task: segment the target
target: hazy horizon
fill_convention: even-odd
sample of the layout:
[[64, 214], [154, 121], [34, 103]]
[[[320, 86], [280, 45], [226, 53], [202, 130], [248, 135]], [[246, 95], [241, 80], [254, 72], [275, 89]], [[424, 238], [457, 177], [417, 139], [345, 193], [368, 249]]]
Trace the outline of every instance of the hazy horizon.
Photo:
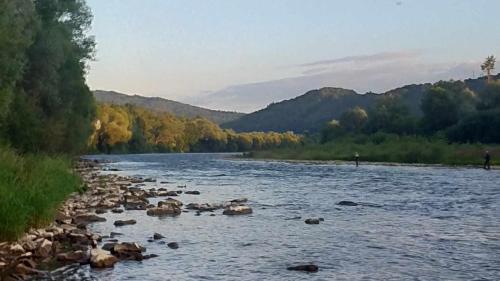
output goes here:
[[494, 15], [500, 6], [498, 1], [378, 1], [354, 1], [350, 2], [332, 1], [274, 1], [270, 3], [263, 1], [193, 1], [171, 2], [156, 0], [144, 2], [131, 0], [121, 1], [103, 1], [91, 0], [87, 2], [95, 15], [91, 34], [95, 35], [97, 43], [96, 61], [91, 63], [88, 76], [89, 85], [93, 89], [118, 91], [122, 93], [161, 97], [213, 109], [248, 112], [263, 108], [269, 103], [295, 97], [309, 90], [325, 87], [339, 87], [352, 89], [360, 93], [369, 91], [383, 92], [406, 84], [432, 82], [439, 80], [474, 78], [482, 75], [479, 65], [487, 55], [500, 53], [500, 38], [492, 37], [488, 27], [500, 25], [500, 19]]

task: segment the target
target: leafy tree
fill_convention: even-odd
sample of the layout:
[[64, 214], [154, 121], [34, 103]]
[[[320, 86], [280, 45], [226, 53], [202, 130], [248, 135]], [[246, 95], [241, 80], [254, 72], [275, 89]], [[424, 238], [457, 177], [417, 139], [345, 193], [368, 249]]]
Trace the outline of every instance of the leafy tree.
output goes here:
[[481, 91], [479, 95], [480, 99], [480, 102], [478, 106], [478, 109], [482, 110], [486, 110], [500, 107], [500, 82], [498, 81], [493, 81], [495, 82], [488, 83], [488, 84], [482, 92]]
[[450, 128], [447, 132], [447, 138], [453, 142], [470, 142], [493, 143], [500, 143], [500, 108], [495, 108], [497, 109], [484, 110], [463, 119], [456, 125]]
[[20, 80], [24, 68], [26, 64], [26, 51], [32, 42], [34, 32], [33, 28], [36, 24], [34, 5], [31, 0], [20, 0], [16, 1], [8, 0], [0, 0], [0, 129], [5, 117], [9, 111], [16, 83]]
[[341, 115], [340, 120], [340, 124], [343, 129], [348, 132], [359, 132], [366, 122], [368, 118], [367, 112], [363, 109], [359, 107], [355, 107], [349, 110], [348, 110]]
[[496, 58], [492, 55], [486, 58], [484, 62], [481, 66], [481, 69], [486, 73], [488, 81], [489, 83], [491, 80], [491, 72], [495, 67]]
[[325, 125], [325, 126], [321, 131], [321, 137], [320, 141], [321, 143], [325, 143], [341, 136], [345, 134], [338, 120], [333, 119]]
[[[92, 131], [92, 122], [95, 112], [95, 106], [93, 97], [85, 82], [85, 76], [86, 62], [92, 58], [94, 47], [93, 38], [87, 36], [86, 32], [90, 26], [92, 17], [89, 9], [83, 0], [39, 0], [33, 2], [38, 24], [30, 26], [33, 30], [33, 42], [26, 51], [25, 56], [27, 63], [22, 76], [17, 84], [16, 102], [11, 105], [9, 120], [7, 125], [8, 137], [11, 141], [13, 146], [23, 151], [43, 151], [51, 153], [57, 153], [61, 152], [74, 153], [80, 152], [85, 146]], [[29, 135], [30, 141], [16, 141], [24, 138]], [[26, 116], [19, 115], [21, 112], [31, 112]], [[32, 119], [19, 122], [17, 118]]]
[[99, 113], [99, 120], [101, 124], [99, 131], [98, 130], [97, 148], [102, 151], [107, 152], [111, 151], [112, 147], [118, 144], [123, 144], [128, 142], [132, 136], [130, 120], [126, 110], [122, 108], [114, 106], [105, 105], [100, 108]]
[[414, 116], [412, 116], [408, 107], [402, 103], [401, 99], [393, 96], [382, 97], [369, 112], [369, 117], [364, 129], [368, 133], [373, 133], [380, 132], [400, 134], [411, 134], [415, 132], [416, 120]]
[[461, 117], [471, 114], [475, 111], [477, 100], [477, 96], [467, 88], [463, 82], [452, 82], [439, 82], [433, 85], [431, 89], [427, 91], [422, 100], [421, 108], [424, 115], [421, 121], [424, 132], [431, 134], [449, 127], [457, 123]]

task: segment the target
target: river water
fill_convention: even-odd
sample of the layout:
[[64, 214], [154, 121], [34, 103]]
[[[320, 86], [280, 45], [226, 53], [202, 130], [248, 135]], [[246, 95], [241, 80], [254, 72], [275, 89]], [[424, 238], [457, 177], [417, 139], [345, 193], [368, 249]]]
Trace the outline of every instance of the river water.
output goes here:
[[[87, 267], [79, 268], [76, 275], [92, 280], [368, 280], [500, 280], [500, 171], [462, 168], [362, 165], [358, 168], [348, 164], [291, 163], [286, 162], [231, 159], [228, 154], [150, 154], [135, 155], [88, 156], [89, 158], [112, 161], [104, 166], [121, 170], [107, 173], [154, 178], [157, 183], [149, 183], [143, 188], [164, 187], [170, 190], [177, 190], [179, 185], [186, 185], [185, 190], [199, 190], [201, 195], [182, 194], [177, 198], [186, 204], [193, 202], [221, 202], [245, 196], [254, 211], [252, 215], [228, 217], [217, 211], [196, 216], [193, 211], [174, 217], [159, 218], [146, 216], [145, 211], [127, 211], [121, 214], [104, 214], [108, 222], [92, 224], [92, 229], [105, 235], [112, 231], [121, 232], [120, 241], [132, 241], [140, 243], [159, 257], [140, 262], [130, 261], [118, 263], [114, 269], [96, 270]], [[310, 274], [285, 270], [289, 266], [303, 263], [314, 263], [320, 267], [319, 272]], [[146, 242], [156, 232], [163, 234], [166, 242], [178, 241], [179, 249], [174, 250], [159, 242]], [[138, 224], [119, 228], [112, 225], [115, 219], [136, 219]], [[303, 220], [311, 217], [321, 217], [325, 220], [318, 225], [306, 225]], [[360, 206], [340, 206], [335, 204], [343, 200], [359, 202]], [[70, 274], [66, 273], [66, 279], [71, 280]]]

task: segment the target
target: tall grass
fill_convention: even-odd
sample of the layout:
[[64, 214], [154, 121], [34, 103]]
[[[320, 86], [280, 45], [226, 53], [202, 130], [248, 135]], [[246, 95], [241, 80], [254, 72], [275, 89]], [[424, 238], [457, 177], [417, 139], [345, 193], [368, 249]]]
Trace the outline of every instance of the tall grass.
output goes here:
[[80, 186], [79, 178], [72, 173], [70, 160], [63, 157], [52, 157], [41, 155], [18, 155], [12, 150], [4, 146], [0, 146], [0, 241], [16, 239], [31, 227], [43, 226], [52, 220], [58, 207], [70, 193], [78, 190]]
[[500, 145], [468, 144], [450, 144], [441, 139], [435, 138], [429, 138], [414, 136], [397, 136], [391, 135], [378, 134], [370, 136], [361, 136], [347, 137], [323, 144], [313, 144], [295, 148], [270, 150], [250, 153], [249, 156], [255, 158], [279, 159], [302, 160], [342, 160], [351, 161], [355, 152], [359, 152], [361, 161], [378, 162], [411, 163], [434, 164], [461, 165], [483, 165], [485, 149], [489, 151], [495, 161], [495, 156], [500, 157]]

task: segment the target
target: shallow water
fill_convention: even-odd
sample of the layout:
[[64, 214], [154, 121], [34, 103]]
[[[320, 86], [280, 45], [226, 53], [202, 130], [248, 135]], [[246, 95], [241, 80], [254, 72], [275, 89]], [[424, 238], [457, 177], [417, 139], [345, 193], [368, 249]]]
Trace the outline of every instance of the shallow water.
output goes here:
[[[235, 160], [227, 159], [228, 154], [153, 154], [139, 155], [92, 156], [88, 158], [114, 161], [106, 167], [121, 169], [117, 174], [156, 178], [157, 183], [148, 183], [145, 188], [160, 187], [176, 190], [178, 185], [187, 185], [186, 190], [199, 190], [201, 195], [182, 195], [176, 198], [186, 203], [197, 202], [219, 202], [246, 196], [254, 211], [252, 215], [231, 217], [223, 216], [221, 211], [195, 216], [195, 212], [183, 213], [177, 217], [147, 217], [145, 211], [128, 211], [122, 214], [104, 214], [108, 222], [92, 224], [92, 229], [106, 235], [112, 231], [121, 232], [120, 241], [136, 241], [145, 246], [148, 253], [158, 253], [159, 257], [139, 262], [119, 262], [114, 269], [96, 270], [85, 267], [63, 273], [67, 280], [83, 280], [335, 280], [498, 280], [500, 273], [500, 172], [477, 169], [366, 165], [356, 168], [351, 165], [317, 164]], [[286, 266], [311, 262], [320, 266], [320, 271], [312, 274], [287, 271]], [[147, 242], [154, 232], [164, 234], [166, 242], [177, 241], [181, 247], [175, 251], [157, 242]], [[116, 228], [112, 224], [115, 219], [136, 219], [138, 224]], [[310, 217], [322, 217], [326, 220], [318, 225], [306, 225], [303, 220]], [[335, 205], [342, 199], [364, 203], [355, 207]], [[303, 219], [291, 219], [299, 216]]]

